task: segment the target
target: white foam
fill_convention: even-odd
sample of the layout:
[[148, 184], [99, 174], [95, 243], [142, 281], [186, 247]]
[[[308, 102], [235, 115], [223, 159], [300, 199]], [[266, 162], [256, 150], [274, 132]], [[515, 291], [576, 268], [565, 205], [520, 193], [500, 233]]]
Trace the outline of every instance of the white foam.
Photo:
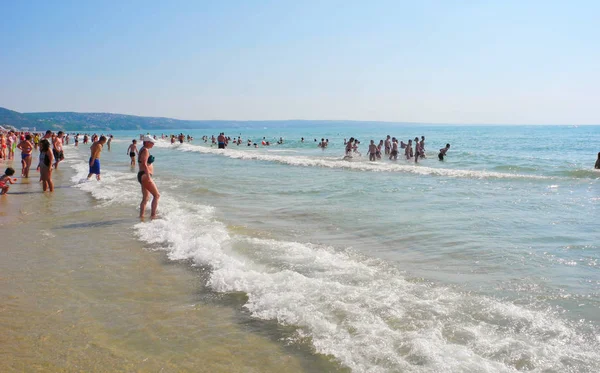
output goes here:
[[484, 179], [489, 178], [512, 179], [553, 179], [552, 177], [537, 175], [514, 174], [488, 171], [454, 169], [429, 167], [421, 165], [416, 165], [412, 162], [405, 162], [401, 160], [394, 162], [389, 161], [369, 162], [365, 157], [358, 161], [355, 157], [350, 163], [341, 156], [325, 158], [302, 156], [290, 156], [266, 153], [261, 150], [251, 149], [247, 150], [229, 149], [218, 149], [205, 146], [189, 144], [179, 144], [175, 146], [170, 144], [157, 142], [155, 146], [166, 148], [170, 147], [181, 151], [220, 155], [235, 159], [275, 162], [296, 166], [311, 167], [340, 168], [362, 171], [379, 172], [396, 172], [453, 177], [458, 178], [467, 178]]

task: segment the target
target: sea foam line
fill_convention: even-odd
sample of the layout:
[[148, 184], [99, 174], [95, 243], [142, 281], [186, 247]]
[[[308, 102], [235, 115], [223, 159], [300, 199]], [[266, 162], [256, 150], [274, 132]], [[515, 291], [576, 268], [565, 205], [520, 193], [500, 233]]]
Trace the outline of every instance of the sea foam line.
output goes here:
[[218, 149], [200, 145], [186, 144], [188, 143], [172, 145], [162, 141], [157, 141], [158, 147], [165, 148], [172, 148], [180, 151], [207, 154], [219, 155], [235, 159], [274, 162], [295, 166], [312, 167], [337, 168], [347, 169], [359, 171], [382, 172], [396, 172], [409, 173], [421, 175], [429, 175], [459, 178], [484, 179], [490, 178], [499, 179], [530, 179], [543, 180], [556, 179], [556, 177], [537, 175], [514, 174], [488, 171], [466, 170], [441, 168], [384, 162], [369, 162], [365, 159], [364, 161], [348, 161], [341, 158], [322, 158], [303, 156], [289, 156], [273, 154], [266, 154], [259, 151], [249, 150], [248, 151], [233, 149]]

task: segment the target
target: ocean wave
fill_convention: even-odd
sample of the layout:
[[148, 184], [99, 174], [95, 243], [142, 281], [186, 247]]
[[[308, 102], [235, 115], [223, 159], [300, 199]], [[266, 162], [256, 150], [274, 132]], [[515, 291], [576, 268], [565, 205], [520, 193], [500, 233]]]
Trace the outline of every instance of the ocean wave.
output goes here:
[[158, 146], [165, 148], [172, 147], [180, 151], [219, 155], [235, 159], [265, 161], [303, 167], [317, 167], [346, 169], [358, 171], [412, 173], [411, 174], [441, 176], [459, 178], [484, 179], [528, 179], [545, 180], [553, 178], [548, 176], [504, 173], [491, 171], [467, 170], [429, 167], [420, 165], [408, 164], [397, 163], [387, 162], [370, 162], [364, 157], [345, 160], [341, 158], [323, 158], [304, 156], [291, 156], [271, 154], [266, 154], [259, 150], [245, 150], [229, 149], [225, 150], [189, 144], [181, 144], [174, 147], [170, 144], [157, 142]]
[[539, 172], [539, 169], [534, 167], [530, 167], [513, 165], [500, 165], [493, 168], [496, 171], [500, 172], [504, 171], [508, 171], [518, 173], [526, 173]]
[[255, 318], [274, 320], [283, 325], [295, 327], [298, 342], [309, 340], [318, 353], [333, 356], [344, 365], [357, 372], [484, 371], [508, 372], [518, 370], [594, 371], [600, 368], [599, 346], [592, 333], [582, 333], [579, 327], [560, 319], [557, 314], [547, 310], [534, 310], [510, 303], [408, 278], [397, 269], [380, 260], [365, 257], [349, 249], [341, 250], [321, 245], [231, 235], [223, 224], [214, 220], [212, 207], [195, 206], [189, 210], [181, 208], [166, 213], [163, 219], [135, 225], [138, 237], [165, 250], [171, 260], [191, 260], [196, 264], [212, 268], [207, 285], [217, 292], [244, 292], [249, 297], [244, 306]]
[[557, 176], [572, 178], [583, 179], [600, 179], [600, 169], [579, 169], [577, 170], [561, 171], [556, 173]]

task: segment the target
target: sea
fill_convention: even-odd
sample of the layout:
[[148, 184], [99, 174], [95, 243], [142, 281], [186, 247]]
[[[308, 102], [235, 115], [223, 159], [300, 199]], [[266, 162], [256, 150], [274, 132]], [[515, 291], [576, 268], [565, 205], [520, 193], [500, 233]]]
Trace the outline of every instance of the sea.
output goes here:
[[[600, 126], [479, 126], [334, 123], [320, 126], [252, 127], [157, 131], [114, 131], [110, 152], [105, 145], [101, 155], [102, 181], [87, 180], [89, 145], [66, 145], [64, 165], [71, 174], [64, 182], [90, 200], [94, 207], [78, 216], [83, 221], [88, 214], [101, 215], [108, 225], [118, 221], [121, 232], [138, 242], [127, 254], [150, 253], [166, 258], [157, 267], [177, 266], [197, 294], [194, 305], [217, 308], [236, 317], [211, 321], [211, 317], [185, 319], [186, 329], [201, 343], [205, 326], [241, 327], [250, 334], [269, 340], [267, 351], [286, 351], [298, 362], [298, 371], [332, 372], [600, 372], [600, 171], [593, 168], [600, 148]], [[139, 218], [140, 186], [126, 150], [133, 140], [148, 133], [158, 138], [150, 153], [155, 156], [154, 178], [161, 194], [157, 219]], [[416, 163], [400, 155], [396, 162], [385, 157], [372, 163], [366, 155], [370, 140], [383, 140], [389, 135], [405, 142], [425, 135], [426, 158]], [[235, 355], [229, 348], [252, 351], [252, 343], [240, 343], [239, 334], [225, 332], [210, 346]], [[243, 142], [220, 150], [209, 139], [221, 133]], [[360, 139], [359, 153], [344, 159], [344, 139]], [[194, 140], [172, 144], [165, 136], [182, 132]], [[74, 226], [82, 236], [93, 234], [99, 223]], [[143, 293], [133, 291], [131, 297], [149, 298], [153, 288], [147, 285]], [[452, 145], [443, 163], [436, 155], [448, 143]], [[325, 138], [330, 145], [323, 150], [316, 145]], [[117, 250], [110, 259], [118, 263], [121, 255]], [[248, 138], [259, 147], [247, 146]], [[272, 145], [261, 146], [263, 138]], [[137, 287], [123, 282], [123, 288]]]

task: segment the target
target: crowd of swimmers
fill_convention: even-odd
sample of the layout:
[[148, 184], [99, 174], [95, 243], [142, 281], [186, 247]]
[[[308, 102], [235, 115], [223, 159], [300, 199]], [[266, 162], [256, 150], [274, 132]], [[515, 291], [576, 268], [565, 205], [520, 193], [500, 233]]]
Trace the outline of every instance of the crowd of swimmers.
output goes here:
[[[425, 136], [415, 137], [414, 141], [410, 139], [406, 142], [400, 141], [395, 137], [388, 135], [385, 140], [381, 140], [376, 145], [374, 140], [370, 140], [367, 153], [370, 161], [376, 161], [382, 158], [382, 150], [386, 157], [391, 160], [397, 160], [400, 155], [401, 149], [404, 149], [404, 157], [408, 160], [414, 159], [415, 164], [421, 159], [426, 158], [425, 143]], [[358, 149], [360, 141], [352, 136], [348, 141], [344, 138], [345, 152], [345, 158], [350, 158], [355, 154], [361, 155]], [[439, 149], [438, 156], [439, 161], [443, 161], [447, 153], [450, 148], [450, 144], [446, 144], [444, 148]]]
[[[240, 136], [232, 138], [230, 136], [226, 136], [222, 131], [216, 138], [213, 134], [210, 138], [206, 135], [201, 138], [206, 145], [210, 139], [211, 146], [217, 145], [218, 149], [224, 149], [231, 144], [239, 146], [244, 142]], [[249, 139], [245, 142], [248, 147], [252, 147], [259, 148], [259, 142], [263, 146], [268, 146], [272, 145], [272, 142], [263, 137], [261, 141], [257, 142]], [[275, 143], [280, 145], [284, 143], [282, 136]]]
[[[403, 156], [408, 160], [414, 160], [417, 164], [420, 159], [426, 158], [425, 145], [425, 137], [421, 135], [421, 138], [415, 137], [414, 141], [410, 138], [406, 143], [388, 135], [386, 140], [380, 140], [378, 144], [371, 140], [367, 152], [370, 161], [375, 161], [381, 159], [383, 153], [389, 160], [397, 160], [400, 155], [400, 149], [403, 149]], [[259, 142], [263, 146], [270, 146], [271, 142], [264, 137], [258, 142], [248, 139], [246, 142], [240, 136], [232, 138], [222, 132], [217, 136], [202, 136], [202, 141], [205, 143], [211, 142], [211, 146], [216, 145], [220, 149], [225, 149], [230, 143], [238, 146], [245, 142], [249, 147], [259, 148]], [[345, 154], [344, 159], [349, 159], [356, 155], [361, 156], [359, 149], [360, 141], [352, 136], [349, 140], [344, 139]], [[328, 138], [322, 138], [319, 142], [315, 137], [314, 141], [318, 147], [324, 150], [328, 148], [330, 143]], [[446, 156], [450, 148], [450, 144], [446, 144], [446, 146], [438, 150], [438, 159], [442, 162]], [[281, 137], [275, 142], [280, 145], [284, 143], [284, 139]], [[305, 143], [304, 136], [299, 141]]]

